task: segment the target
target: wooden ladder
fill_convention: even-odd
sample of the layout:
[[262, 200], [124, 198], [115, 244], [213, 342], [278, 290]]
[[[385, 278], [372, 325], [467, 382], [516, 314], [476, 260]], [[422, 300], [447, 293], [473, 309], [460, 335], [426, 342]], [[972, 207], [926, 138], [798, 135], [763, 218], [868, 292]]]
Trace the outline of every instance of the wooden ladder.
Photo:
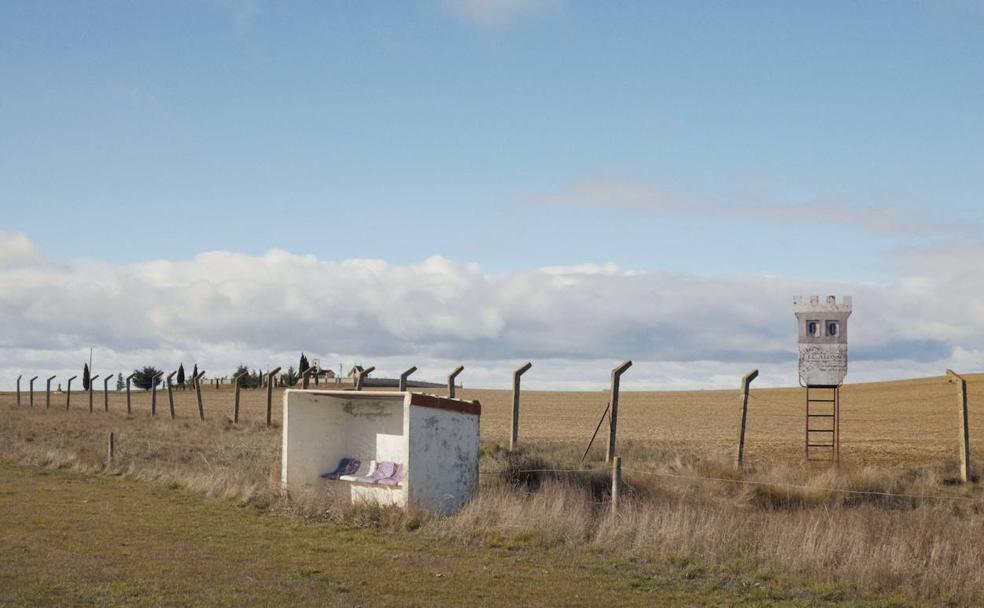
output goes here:
[[814, 462], [825, 462], [838, 463], [840, 438], [839, 428], [840, 386], [806, 386], [805, 455], [807, 461]]

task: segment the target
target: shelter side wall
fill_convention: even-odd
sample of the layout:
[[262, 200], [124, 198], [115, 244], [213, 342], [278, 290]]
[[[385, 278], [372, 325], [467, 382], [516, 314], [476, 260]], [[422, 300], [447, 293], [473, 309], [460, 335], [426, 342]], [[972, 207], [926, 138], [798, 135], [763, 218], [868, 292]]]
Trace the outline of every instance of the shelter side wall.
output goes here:
[[347, 447], [341, 409], [316, 399], [311, 395], [287, 391], [284, 398], [282, 485], [286, 492], [295, 492], [319, 483], [321, 473], [329, 469], [324, 468], [328, 462], [336, 462], [346, 455]]
[[282, 484], [289, 493], [306, 487], [315, 487], [328, 483], [320, 477], [322, 473], [333, 470], [343, 457], [353, 457], [364, 461], [383, 460], [406, 461], [404, 426], [404, 406], [402, 400], [384, 399], [347, 398], [301, 391], [288, 391], [285, 395], [283, 467]]
[[408, 475], [408, 499], [411, 504], [444, 513], [451, 513], [472, 498], [477, 491], [479, 478], [479, 416], [425, 407], [410, 406], [409, 414], [410, 449]]

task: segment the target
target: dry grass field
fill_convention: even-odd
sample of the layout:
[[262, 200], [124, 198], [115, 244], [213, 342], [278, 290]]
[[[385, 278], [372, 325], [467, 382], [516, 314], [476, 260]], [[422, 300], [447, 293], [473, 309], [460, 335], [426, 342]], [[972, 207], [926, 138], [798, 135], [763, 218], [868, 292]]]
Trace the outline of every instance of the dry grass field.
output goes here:
[[[273, 428], [265, 427], [265, 391], [242, 391], [242, 424], [232, 425], [232, 390], [202, 387], [207, 422], [199, 422], [193, 391], [175, 391], [176, 421], [170, 420], [166, 390], [158, 393], [158, 418], [150, 418], [150, 395], [134, 392], [132, 416], [126, 416], [124, 395], [110, 393], [110, 414], [103, 412], [103, 393], [94, 393], [94, 412], [89, 414], [86, 394], [74, 394], [70, 412], [60, 394], [46, 411], [42, 391], [30, 410], [25, 392], [19, 409], [11, 393], [0, 394], [0, 461], [127, 478], [190, 491], [267, 512], [357, 528], [366, 527], [453, 546], [495, 548], [520, 546], [541, 554], [547, 568], [555, 551], [599, 551], [611, 562], [640, 560], [668, 576], [733, 590], [724, 597], [706, 593], [706, 605], [730, 605], [727, 597], [758, 598], [764, 603], [883, 603], [887, 605], [980, 605], [984, 597], [984, 499], [977, 484], [955, 485], [957, 444], [957, 388], [941, 377], [900, 382], [845, 386], [842, 395], [842, 468], [802, 465], [803, 402], [802, 389], [753, 390], [750, 400], [746, 472], [737, 475], [731, 467], [738, 412], [737, 391], [623, 392], [618, 444], [626, 475], [626, 498], [616, 518], [609, 517], [608, 473], [600, 459], [603, 435], [579, 473], [579, 458], [606, 405], [606, 392], [523, 392], [519, 453], [507, 454], [510, 402], [509, 391], [464, 390], [461, 397], [482, 401], [482, 489], [479, 497], [460, 513], [448, 518], [325, 504], [317, 495], [284, 500], [278, 493], [281, 390], [274, 393]], [[971, 439], [984, 441], [984, 376], [969, 378]], [[106, 438], [111, 430], [117, 438], [117, 459], [106, 462]], [[746, 595], [765, 584], [767, 596]]]

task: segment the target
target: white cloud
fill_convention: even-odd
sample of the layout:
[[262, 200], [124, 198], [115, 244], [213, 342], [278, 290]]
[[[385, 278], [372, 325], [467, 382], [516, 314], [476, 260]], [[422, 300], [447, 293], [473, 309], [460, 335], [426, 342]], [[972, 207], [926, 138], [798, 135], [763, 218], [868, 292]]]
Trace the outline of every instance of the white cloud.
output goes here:
[[446, 5], [451, 14], [464, 21], [475, 24], [481, 27], [492, 28], [505, 26], [521, 18], [557, 9], [562, 5], [562, 0], [445, 0]]
[[0, 235], [0, 386], [9, 387], [20, 372], [42, 375], [75, 370], [95, 346], [100, 369], [127, 369], [147, 364], [173, 368], [180, 360], [225, 376], [240, 362], [265, 369], [294, 362], [301, 349], [331, 366], [361, 362], [374, 365], [391, 376], [412, 364], [422, 368], [416, 377], [439, 380], [460, 361], [469, 368], [466, 383], [504, 386], [516, 363], [531, 358], [537, 365], [527, 384], [531, 387], [576, 388], [604, 386], [610, 366], [627, 357], [637, 361], [626, 388], [731, 386], [737, 376], [756, 366], [763, 370], [762, 385], [795, 383], [794, 327], [790, 296], [833, 293], [855, 295], [856, 311], [851, 323], [853, 381], [940, 372], [947, 366], [979, 370], [984, 362], [984, 249], [930, 250], [900, 259], [900, 279], [889, 285], [812, 283], [773, 277], [698, 277], [648, 272], [627, 272], [611, 264], [558, 267], [499, 275], [486, 274], [476, 265], [435, 257], [408, 266], [363, 259], [331, 261], [275, 249], [259, 256], [220, 251], [202, 253], [189, 260], [116, 265], [96, 261], [57, 263], [48, 260], [25, 235]]
[[18, 267], [37, 265], [43, 261], [43, 255], [39, 248], [24, 234], [20, 233], [11, 234], [0, 230], [0, 269], [8, 269]]

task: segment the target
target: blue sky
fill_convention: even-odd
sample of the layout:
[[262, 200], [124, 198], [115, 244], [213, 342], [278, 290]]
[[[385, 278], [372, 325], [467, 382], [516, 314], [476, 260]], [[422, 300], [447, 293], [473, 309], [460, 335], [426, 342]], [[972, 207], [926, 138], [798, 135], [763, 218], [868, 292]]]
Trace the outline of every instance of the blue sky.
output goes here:
[[[201, 250], [226, 249], [258, 253], [275, 246], [331, 258], [368, 257], [414, 262], [435, 253], [501, 270], [606, 260], [631, 268], [754, 274], [844, 273], [819, 267], [810, 255], [789, 255], [792, 243], [804, 237], [815, 246], [835, 240], [853, 278], [884, 278], [882, 256], [907, 235], [873, 235], [852, 225], [808, 231], [781, 223], [612, 211], [604, 199], [587, 208], [544, 207], [533, 202], [580, 179], [644, 183], [685, 198], [715, 198], [737, 207], [764, 199], [779, 205], [832, 199], [854, 206], [877, 206], [927, 216], [977, 217], [984, 177], [984, 6], [960, 2], [824, 3], [639, 3], [537, 2], [503, 22], [488, 23], [445, 2], [6, 3], [0, 11], [0, 76], [4, 85], [0, 163], [0, 196], [8, 229], [28, 233], [51, 255], [124, 261], [191, 256]], [[327, 228], [313, 218], [340, 217]]]
[[[6, 2], [0, 13], [0, 230], [55, 265], [102, 264], [118, 270], [156, 261], [192, 263], [202, 251], [232, 252], [261, 259], [272, 248], [327, 262], [367, 258], [406, 268], [437, 256], [494, 277], [536, 272], [543, 267], [614, 264], [620, 271], [715, 279], [777, 277], [796, 285], [898, 286], [916, 273], [911, 260], [961, 248], [979, 252], [984, 163], [984, 5], [976, 1], [603, 3], [556, 0], [433, 0], [362, 3], [216, 0], [212, 2]], [[954, 346], [947, 336], [919, 336]], [[64, 342], [76, 349], [85, 341], [77, 336]], [[351, 350], [371, 357], [375, 346]]]

